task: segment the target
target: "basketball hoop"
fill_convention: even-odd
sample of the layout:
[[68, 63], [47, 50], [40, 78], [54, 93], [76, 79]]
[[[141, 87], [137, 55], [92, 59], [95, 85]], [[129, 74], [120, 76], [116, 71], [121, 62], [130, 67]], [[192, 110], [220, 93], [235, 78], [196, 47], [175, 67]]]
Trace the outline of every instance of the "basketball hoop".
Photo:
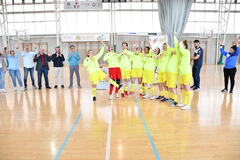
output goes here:
[[200, 34], [200, 38], [206, 39], [210, 39], [213, 38], [213, 30], [211, 29], [203, 29], [202, 33]]
[[30, 37], [28, 33], [27, 34], [27, 30], [16, 30], [15, 33], [16, 33], [15, 36], [12, 37], [13, 40], [25, 41], [29, 41], [30, 39]]

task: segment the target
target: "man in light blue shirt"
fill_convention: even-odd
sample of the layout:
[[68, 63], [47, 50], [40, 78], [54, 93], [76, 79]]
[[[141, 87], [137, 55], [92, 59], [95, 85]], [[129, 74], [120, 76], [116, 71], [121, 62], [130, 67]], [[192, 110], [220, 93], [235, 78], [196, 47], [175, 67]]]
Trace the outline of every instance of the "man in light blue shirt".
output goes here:
[[29, 47], [30, 48], [28, 44], [26, 45], [25, 46], [24, 51], [21, 55], [23, 58], [24, 74], [24, 86], [26, 91], [27, 87], [27, 84], [28, 72], [30, 72], [30, 75], [33, 88], [37, 89], [36, 88], [38, 87], [35, 86], [34, 73], [34, 64], [33, 59], [36, 54], [36, 52], [35, 52], [30, 51]]
[[68, 56], [68, 59], [70, 71], [70, 83], [69, 88], [72, 88], [73, 86], [73, 75], [75, 71], [75, 76], [76, 74], [78, 88], [81, 88], [80, 80], [79, 69], [79, 61], [81, 60], [80, 53], [75, 51], [75, 47], [76, 46], [72, 45], [70, 47], [70, 52]]

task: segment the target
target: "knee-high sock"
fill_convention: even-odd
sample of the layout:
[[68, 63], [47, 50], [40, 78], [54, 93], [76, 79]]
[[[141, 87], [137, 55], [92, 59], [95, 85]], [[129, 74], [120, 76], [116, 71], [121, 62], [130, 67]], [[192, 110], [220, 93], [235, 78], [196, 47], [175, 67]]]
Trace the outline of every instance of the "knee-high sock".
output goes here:
[[159, 95], [162, 96], [164, 96], [164, 91], [162, 89], [160, 92], [159, 90]]
[[182, 104], [187, 105], [187, 97], [186, 90], [182, 89]]
[[113, 89], [114, 87], [111, 83], [110, 86], [109, 95], [112, 95]]
[[173, 93], [173, 100], [178, 103], [178, 95]]
[[96, 97], [96, 88], [92, 88], [92, 93], [93, 97]]
[[174, 98], [174, 94], [171, 92], [169, 92], [170, 96], [169, 96], [172, 100]]
[[169, 97], [169, 92], [170, 91], [166, 90], [164, 92], [164, 97], [168, 99]]
[[135, 89], [134, 88], [135, 86], [133, 82], [131, 85], [131, 92], [134, 92]]
[[144, 87], [144, 91], [147, 96], [149, 92], [148, 91], [148, 86], [145, 85]]
[[128, 84], [126, 84], [124, 88], [125, 89], [123, 90], [128, 92]]
[[119, 88], [119, 86], [114, 80], [110, 79], [109, 78], [109, 83], [118, 88]]
[[[116, 81], [119, 86], [121, 82], [121, 81], [122, 80], [118, 79]], [[117, 87], [115, 90], [115, 93], [118, 93], [119, 89]]]
[[143, 91], [143, 88], [142, 84], [138, 84], [139, 91], [140, 95]]
[[152, 86], [151, 91], [152, 96], [155, 96], [156, 95], [156, 91], [154, 86]]
[[192, 91], [188, 91], [186, 92], [187, 100], [187, 105], [190, 106], [192, 101], [193, 93]]

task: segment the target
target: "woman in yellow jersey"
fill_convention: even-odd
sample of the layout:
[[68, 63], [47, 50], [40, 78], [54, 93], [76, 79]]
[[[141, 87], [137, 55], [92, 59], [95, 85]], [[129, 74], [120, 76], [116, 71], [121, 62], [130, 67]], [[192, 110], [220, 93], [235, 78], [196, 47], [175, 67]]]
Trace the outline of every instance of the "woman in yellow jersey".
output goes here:
[[[119, 55], [115, 52], [114, 51], [112, 46], [109, 46], [108, 49], [108, 53], [106, 53], [103, 59], [106, 63], [107, 62], [109, 70], [109, 77], [114, 80], [115, 80], [116, 83], [120, 85], [121, 81], [121, 72], [120, 68]], [[109, 97], [110, 100], [113, 99], [113, 95], [112, 95], [114, 87], [112, 84], [110, 84]], [[119, 97], [118, 94], [118, 88], [115, 88], [116, 97], [118, 98]]]
[[149, 54], [145, 54], [144, 56], [144, 60], [143, 75], [143, 80], [145, 96], [144, 94], [143, 98], [149, 98], [150, 96], [149, 97], [148, 86], [149, 86], [151, 90], [151, 99], [155, 99], [156, 98], [155, 95], [155, 89], [153, 85], [154, 83], [154, 76], [156, 67], [156, 63], [155, 54], [149, 49], [151, 48], [147, 46], [144, 50], [146, 50], [145, 53], [148, 52], [149, 52]]
[[131, 96], [134, 92], [135, 83], [135, 79], [139, 80], [138, 81], [139, 95], [142, 96], [142, 84], [143, 68], [143, 64], [144, 66], [143, 60], [143, 56], [144, 56], [142, 52], [142, 48], [141, 47], [137, 47], [136, 50], [136, 52], [131, 55], [131, 61], [132, 65], [131, 74], [131, 90], [130, 94]]
[[120, 66], [122, 78], [122, 84], [123, 86], [121, 90], [121, 96], [123, 97], [128, 96], [128, 90], [129, 92], [128, 85], [130, 81], [131, 75], [131, 68], [130, 53], [132, 53], [128, 51], [128, 43], [124, 42], [122, 44], [122, 48], [123, 50], [121, 54], [120, 55]]
[[86, 68], [90, 75], [90, 79], [92, 84], [92, 87], [93, 101], [96, 101], [96, 86], [99, 82], [100, 81], [108, 80], [110, 84], [114, 85], [114, 86], [118, 88], [122, 85], [118, 85], [115, 81], [110, 78], [101, 70], [100, 70], [99, 66], [99, 62], [98, 62], [100, 58], [101, 58], [104, 53], [104, 47], [102, 47], [100, 51], [97, 55], [94, 56], [92, 50], [89, 50], [87, 56], [84, 61], [84, 67]]
[[165, 42], [162, 47], [163, 52], [158, 56], [157, 55], [158, 63], [158, 83], [160, 94], [159, 92], [159, 97], [156, 99], [160, 99], [163, 102], [167, 101], [168, 97], [168, 89], [166, 85], [167, 77], [167, 72], [166, 70], [170, 55], [171, 55], [171, 49]]
[[171, 52], [167, 66], [167, 86], [169, 89], [170, 98], [169, 102], [173, 103], [172, 104], [172, 106], [177, 106], [178, 101], [177, 88], [178, 72], [179, 72], [178, 68], [179, 58], [179, 54], [178, 41], [174, 35], [174, 48]]
[[192, 83], [192, 72], [190, 62], [190, 52], [188, 49], [188, 45], [187, 40], [183, 40], [185, 41], [181, 42], [179, 46], [180, 54], [181, 60], [180, 58], [180, 63], [179, 67], [180, 71], [180, 84], [182, 92], [182, 101], [183, 105], [184, 106], [178, 105], [181, 106], [181, 109], [186, 110], [192, 109], [191, 108], [191, 104], [192, 96], [193, 94], [191, 89], [190, 86]]

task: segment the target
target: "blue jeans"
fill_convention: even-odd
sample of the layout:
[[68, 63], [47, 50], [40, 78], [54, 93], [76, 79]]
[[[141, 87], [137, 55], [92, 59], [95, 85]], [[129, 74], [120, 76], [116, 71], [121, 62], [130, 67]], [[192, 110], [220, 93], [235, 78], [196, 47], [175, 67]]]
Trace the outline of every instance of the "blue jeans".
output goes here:
[[27, 84], [28, 72], [30, 72], [31, 82], [32, 82], [32, 86], [35, 86], [34, 75], [34, 67], [30, 68], [25, 68], [24, 66], [24, 86], [27, 87]]
[[45, 86], [48, 87], [49, 87], [48, 72], [48, 71], [47, 67], [41, 67], [41, 69], [37, 71], [38, 73], [38, 87], [41, 88], [42, 86], [42, 75], [44, 75], [45, 82]]
[[202, 66], [194, 65], [192, 69], [192, 73], [194, 81], [194, 86], [198, 88], [200, 88], [200, 73]]
[[5, 89], [5, 73], [1, 67], [0, 70], [0, 89]]
[[12, 79], [13, 85], [14, 87], [18, 86], [16, 84], [16, 80], [18, 80], [18, 82], [21, 88], [22, 87], [23, 87], [21, 76], [20, 71], [18, 70], [11, 70], [10, 68], [9, 72]]

